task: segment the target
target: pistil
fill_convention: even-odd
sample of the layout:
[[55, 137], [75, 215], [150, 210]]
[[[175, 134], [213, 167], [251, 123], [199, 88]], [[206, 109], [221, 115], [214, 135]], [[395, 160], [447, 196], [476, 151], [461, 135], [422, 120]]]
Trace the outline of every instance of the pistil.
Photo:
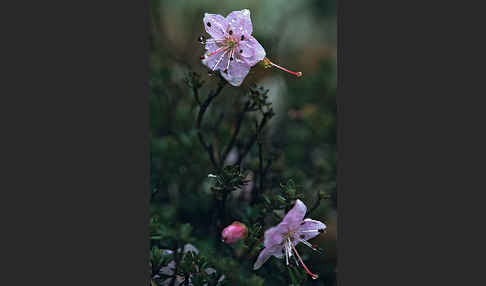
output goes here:
[[264, 61], [264, 64], [268, 66], [272, 66], [286, 72], [296, 76], [298, 77], [302, 76], [302, 72], [294, 72], [287, 69], [276, 64], [272, 62], [267, 58], [265, 57], [263, 61]]
[[311, 272], [307, 267], [301, 258], [295, 247], [291, 242], [290, 245], [294, 251], [298, 259], [304, 268], [306, 272], [310, 275], [312, 279], [317, 279], [318, 277], [318, 275]]

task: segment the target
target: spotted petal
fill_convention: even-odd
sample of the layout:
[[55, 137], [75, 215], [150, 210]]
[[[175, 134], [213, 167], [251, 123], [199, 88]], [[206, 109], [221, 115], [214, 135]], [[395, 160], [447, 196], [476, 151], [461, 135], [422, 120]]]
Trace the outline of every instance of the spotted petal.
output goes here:
[[231, 29], [236, 37], [240, 38], [242, 34], [245, 38], [252, 34], [252, 24], [250, 16], [250, 11], [247, 9], [243, 9], [243, 10], [231, 12], [226, 18], [226, 21], [228, 25], [228, 29]]
[[261, 45], [253, 36], [249, 36], [249, 37], [242, 41], [239, 41], [238, 48], [238, 50], [242, 51], [241, 56], [241, 58], [251, 66], [253, 66], [262, 60], [266, 55], [266, 53], [264, 49]]
[[325, 229], [326, 229], [326, 225], [323, 223], [319, 221], [310, 219], [305, 219], [304, 221], [297, 232], [298, 235], [301, 239], [308, 240], [315, 237], [316, 236]]
[[226, 33], [227, 29], [227, 23], [226, 19], [222, 16], [217, 14], [213, 14], [205, 13], [205, 15], [203, 19], [203, 24], [207, 33], [216, 39], [223, 39]]
[[[240, 86], [245, 78], [249, 72], [251, 67], [246, 63], [242, 61], [236, 60], [234, 60], [230, 62], [230, 64], [227, 73], [221, 72], [221, 74], [231, 85], [236, 86]], [[224, 63], [224, 67], [219, 70], [224, 71], [226, 62], [227, 62], [228, 56], [229, 55], [225, 55], [225, 56], [222, 62]]]

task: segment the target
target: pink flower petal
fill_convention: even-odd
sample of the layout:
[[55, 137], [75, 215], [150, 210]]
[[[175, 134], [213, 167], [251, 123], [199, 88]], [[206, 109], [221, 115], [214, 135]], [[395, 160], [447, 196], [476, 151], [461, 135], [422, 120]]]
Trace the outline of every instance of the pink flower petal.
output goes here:
[[279, 224], [278, 226], [272, 227], [265, 231], [264, 238], [264, 246], [268, 248], [281, 243], [283, 239], [282, 234], [286, 233], [287, 229], [286, 225]]
[[[221, 74], [231, 85], [236, 86], [240, 86], [245, 78], [249, 72], [251, 67], [246, 63], [242, 61], [234, 60], [230, 63], [227, 73], [221, 72]], [[227, 55], [226, 55], [222, 62], [224, 63], [224, 67], [219, 70], [224, 71], [224, 68], [225, 70], [227, 59]]]
[[319, 221], [310, 219], [305, 219], [303, 223], [301, 225], [297, 233], [300, 239], [308, 240], [315, 237], [316, 236], [326, 228], [325, 224]]
[[288, 212], [282, 221], [282, 223], [284, 223], [288, 225], [289, 229], [294, 230], [295, 230], [299, 229], [300, 225], [302, 222], [306, 213], [307, 209], [305, 205], [302, 201], [298, 199], [295, 204], [293, 208]]
[[272, 255], [281, 257], [282, 255], [282, 247], [278, 245], [276, 245], [270, 248], [266, 248], [261, 251], [254, 265], [253, 269], [256, 270], [260, 268]]
[[220, 39], [224, 38], [227, 28], [227, 24], [226, 19], [222, 16], [217, 14], [213, 14], [205, 13], [205, 15], [203, 19], [203, 24], [207, 33], [216, 39]]
[[242, 34], [245, 38], [252, 34], [252, 24], [250, 16], [250, 12], [248, 9], [244, 9], [240, 11], [233, 11], [226, 17], [226, 21], [228, 25], [228, 30], [232, 30], [235, 37], [240, 38]]
[[253, 66], [262, 60], [266, 55], [266, 53], [264, 49], [261, 45], [253, 36], [249, 36], [246, 40], [242, 41], [239, 41], [238, 48], [240, 50], [244, 52], [240, 53], [240, 56], [241, 54], [243, 60], [249, 64], [251, 66]]

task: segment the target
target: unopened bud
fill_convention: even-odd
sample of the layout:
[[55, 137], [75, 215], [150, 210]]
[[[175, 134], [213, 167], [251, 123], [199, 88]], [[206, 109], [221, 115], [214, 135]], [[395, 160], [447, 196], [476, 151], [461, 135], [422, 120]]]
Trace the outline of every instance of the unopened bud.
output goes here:
[[230, 225], [225, 228], [222, 232], [222, 241], [228, 244], [232, 244], [236, 243], [239, 239], [243, 239], [247, 237], [248, 231], [247, 227], [243, 224], [239, 222], [235, 221]]

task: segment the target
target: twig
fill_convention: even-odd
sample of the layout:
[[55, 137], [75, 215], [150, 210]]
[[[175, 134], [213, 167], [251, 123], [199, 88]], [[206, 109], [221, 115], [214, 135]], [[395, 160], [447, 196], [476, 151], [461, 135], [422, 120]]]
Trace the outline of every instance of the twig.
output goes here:
[[267, 162], [267, 164], [263, 172], [263, 176], [266, 177], [267, 173], [271, 166], [273, 162], [271, 159], [268, 159]]
[[256, 140], [258, 135], [262, 130], [264, 126], [267, 122], [271, 115], [269, 114], [271, 113], [265, 113], [260, 123], [257, 128], [256, 133], [252, 136], [250, 140], [246, 145], [243, 151], [240, 155], [238, 159], [237, 164], [240, 165], [242, 161], [246, 156], [253, 146]]
[[198, 90], [197, 86], [193, 85], [193, 91], [194, 97], [198, 105], [200, 106], [201, 104], [199, 97], [199, 88]]
[[208, 144], [205, 139], [204, 136], [201, 131], [202, 120], [207, 109], [212, 100], [219, 95], [223, 88], [225, 84], [225, 81], [221, 81], [218, 86], [218, 89], [214, 92], [210, 93], [207, 98], [200, 106], [200, 107], [196, 123], [196, 127], [199, 139], [202, 145], [206, 150], [210, 158], [212, 164], [215, 169], [218, 169], [218, 165], [214, 156], [214, 149], [212, 144]]
[[317, 200], [311, 208], [308, 213], [308, 215], [311, 215], [319, 206], [322, 199], [322, 196], [318, 195], [318, 199]]
[[233, 147], [235, 143], [240, 130], [245, 113], [249, 111], [250, 102], [248, 101], [245, 105], [244, 109], [243, 110], [239, 115], [237, 120], [235, 130], [230, 142], [227, 146], [223, 154], [221, 164], [223, 164], [227, 157], [229, 153]]
[[259, 137], [257, 141], [258, 145], [258, 149], [259, 165], [259, 187], [257, 192], [255, 187], [254, 190], [256, 191], [254, 192], [252, 200], [253, 200], [253, 203], [255, 203], [259, 201], [260, 197], [259, 195], [263, 193], [264, 180], [263, 163], [263, 157], [262, 150], [263, 148], [262, 143], [260, 138]]

